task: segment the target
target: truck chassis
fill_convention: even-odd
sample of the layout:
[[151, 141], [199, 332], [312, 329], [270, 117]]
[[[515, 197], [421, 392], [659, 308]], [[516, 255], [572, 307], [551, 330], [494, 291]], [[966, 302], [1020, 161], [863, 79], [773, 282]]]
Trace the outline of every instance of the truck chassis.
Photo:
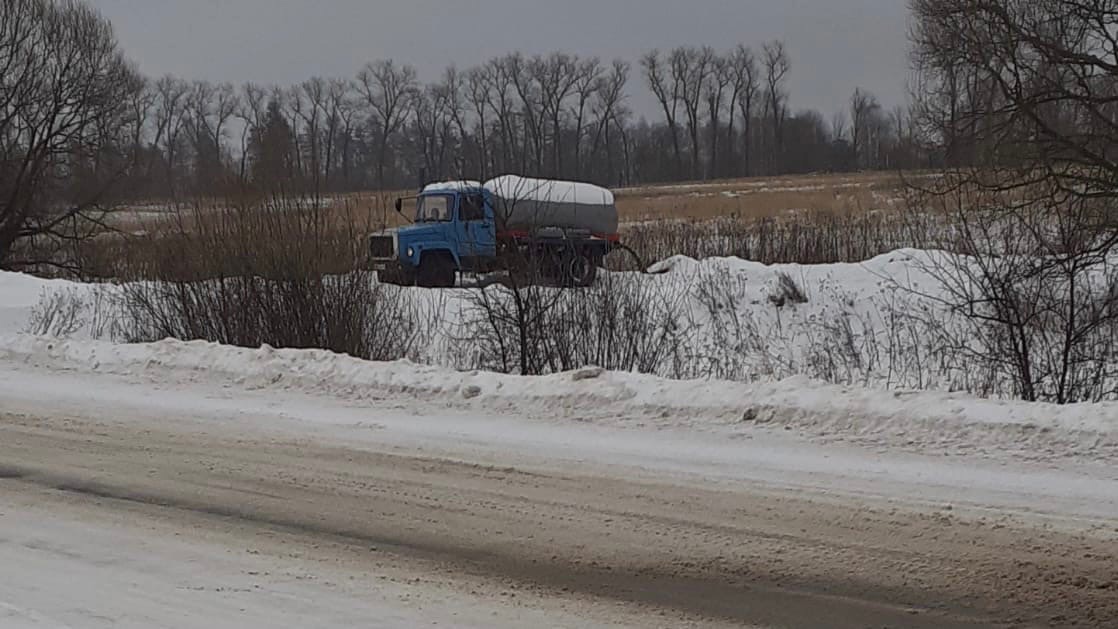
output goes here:
[[498, 234], [497, 256], [479, 257], [464, 256], [457, 263], [449, 253], [435, 252], [424, 255], [418, 267], [407, 266], [396, 260], [374, 259], [373, 268], [383, 283], [406, 286], [418, 286], [432, 288], [454, 288], [459, 273], [504, 275], [505, 282], [515, 285], [548, 285], [566, 287], [587, 287], [593, 284], [606, 256], [621, 245], [617, 237], [603, 237], [584, 232], [554, 228], [544, 228], [533, 234], [522, 232], [507, 232]]

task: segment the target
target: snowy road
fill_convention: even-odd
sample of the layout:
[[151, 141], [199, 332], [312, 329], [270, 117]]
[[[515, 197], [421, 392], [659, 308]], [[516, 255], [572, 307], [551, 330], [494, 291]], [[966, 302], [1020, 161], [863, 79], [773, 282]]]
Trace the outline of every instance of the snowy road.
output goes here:
[[544, 415], [488, 415], [402, 397], [358, 402], [273, 388], [253, 389], [191, 374], [176, 378], [82, 373], [0, 361], [0, 625], [20, 627], [523, 626], [758, 626], [801, 627], [1108, 626], [1118, 615], [1118, 471], [1086, 461], [1033, 462], [994, 457], [936, 456], [836, 444], [754, 426], [729, 434], [559, 420]]

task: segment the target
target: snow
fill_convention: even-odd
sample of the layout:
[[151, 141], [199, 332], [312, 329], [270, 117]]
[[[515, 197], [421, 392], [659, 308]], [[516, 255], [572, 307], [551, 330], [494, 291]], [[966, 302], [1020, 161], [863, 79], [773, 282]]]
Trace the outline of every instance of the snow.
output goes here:
[[[710, 187], [698, 186], [691, 188], [683, 188], [684, 191], [691, 190], [687, 196], [698, 198], [706, 198], [720, 196], [733, 199], [756, 194], [783, 193], [801, 193], [860, 189], [871, 185], [866, 182], [847, 182], [822, 185], [809, 185], [782, 186], [747, 184], [746, 188], [736, 189], [726, 189], [719, 191]], [[660, 188], [648, 189], [645, 198], [651, 199], [656, 197], [656, 193]], [[875, 192], [875, 197], [893, 199]]]
[[[455, 459], [547, 470], [602, 469], [625, 478], [663, 477], [710, 485], [744, 483], [838, 495], [883, 498], [915, 505], [943, 504], [1032, 515], [1076, 527], [1118, 516], [1118, 478], [1114, 471], [1114, 406], [1053, 408], [919, 394], [897, 398], [794, 381], [761, 387], [706, 383], [675, 383], [615, 373], [577, 381], [571, 374], [540, 378], [455, 373], [403, 363], [367, 364], [322, 352], [230, 349], [198, 342], [127, 346], [24, 338], [22, 353], [7, 339], [0, 354], [0, 397], [11, 412], [99, 417], [126, 422], [203, 422], [204, 432], [247, 430], [389, 448], [414, 449]], [[773, 404], [772, 422], [741, 422], [741, 408]], [[987, 446], [985, 428], [1005, 428], [1008, 441]], [[481, 396], [467, 401], [460, 392], [466, 382], [485, 387]], [[1015, 421], [1045, 422], [1052, 430], [1025, 429]], [[886, 438], [897, 428], [919, 445]], [[1009, 458], [1001, 446], [1021, 449]]]
[[423, 193], [448, 192], [456, 192], [464, 190], [481, 188], [482, 184], [478, 181], [464, 180], [455, 180], [457, 181], [439, 182], [429, 184], [424, 187]]
[[607, 189], [587, 183], [526, 178], [513, 175], [506, 175], [489, 180], [485, 183], [469, 180], [460, 180], [431, 183], [424, 187], [423, 193], [453, 192], [484, 187], [499, 196], [508, 199], [529, 200], [564, 203], [578, 203], [612, 205], [614, 201], [613, 194]]
[[[651, 291], [649, 299], [670, 296], [682, 304], [688, 331], [683, 350], [689, 362], [681, 372], [667, 358], [654, 375], [592, 370], [535, 377], [511, 376], [469, 369], [470, 355], [454, 340], [472, 304], [469, 290], [441, 291], [412, 288], [404, 292], [425, 310], [444, 313], [438, 327], [426, 331], [412, 362], [373, 363], [318, 350], [252, 349], [170, 340], [144, 345], [115, 344], [86, 321], [65, 337], [26, 335], [33, 310], [43, 296], [65, 291], [88, 300], [107, 288], [0, 272], [0, 361], [83, 373], [177, 378], [204, 374], [241, 385], [297, 391], [359, 402], [378, 396], [433, 400], [472, 411], [554, 415], [557, 421], [590, 420], [599, 425], [629, 425], [730, 434], [743, 424], [793, 430], [810, 438], [913, 451], [929, 450], [1040, 460], [1118, 461], [1118, 403], [1051, 405], [982, 398], [955, 391], [954, 381], [969, 376], [964, 366], [924, 366], [925, 339], [914, 333], [915, 345], [888, 345], [897, 336], [882, 308], [898, 295], [898, 285], [929, 294], [937, 288], [926, 270], [943, 252], [901, 250], [857, 264], [769, 266], [735, 258], [671, 258], [653, 266], [665, 275], [610, 274], [607, 280], [640, 283]], [[830, 333], [836, 322], [847, 322], [861, 348], [844, 363], [829, 366], [830, 385], [817, 372], [821, 333]], [[794, 280], [808, 296], [808, 303], [777, 305], [782, 277]], [[756, 347], [725, 336], [731, 324], [747, 329]], [[723, 292], [707, 296], [712, 286]]]
[[[919, 507], [1038, 521], [1046, 528], [1092, 532], [1113, 531], [1118, 509], [1118, 402], [1060, 406], [988, 399], [953, 392], [892, 390], [828, 384], [799, 375], [744, 383], [709, 378], [685, 380], [593, 369], [529, 378], [404, 361], [368, 362], [321, 350], [238, 348], [197, 341], [118, 344], [97, 337], [88, 324], [67, 338], [23, 333], [41, 297], [65, 291], [87, 298], [103, 288], [0, 272], [0, 399], [5, 412], [150, 425], [200, 426], [209, 433], [234, 436], [244, 431], [408, 451], [497, 466], [610, 475], [623, 479], [668, 478], [706, 488], [756, 486], [826, 498]], [[20, 579], [0, 579], [0, 626], [24, 629], [69, 626], [263, 627], [290, 624], [325, 627], [503, 626], [577, 626], [589, 624], [551, 611], [496, 607], [429, 589], [376, 581], [378, 588], [361, 587], [376, 576], [350, 574], [325, 562], [311, 575], [304, 564], [275, 553], [264, 558], [206, 535], [166, 534], [121, 514], [111, 521], [76, 512], [65, 517], [36, 499], [18, 503], [6, 496], [0, 507], [0, 566], [18, 566]], [[940, 253], [905, 250], [858, 264], [772, 267], [737, 259], [697, 261], [679, 256], [658, 264], [669, 274], [639, 279], [686, 296], [702, 275], [732, 283], [739, 313], [753, 312], [776, 344], [783, 336], [795, 352], [811, 351], [789, 331], [832, 316], [837, 306], [863, 312], [897, 280], [930, 289], [921, 265]], [[780, 273], [796, 278], [812, 295], [808, 303], [780, 309], [769, 302]], [[415, 291], [416, 298], [463, 300], [462, 292]], [[711, 322], [696, 318], [700, 331]]]
[[[250, 433], [401, 452], [521, 470], [677, 483], [706, 489], [752, 487], [827, 500], [886, 505], [886, 509], [950, 510], [958, 516], [1033, 523], [1046, 529], [1112, 537], [1118, 514], [1118, 478], [1113, 464], [1089, 457], [1053, 462], [986, 460], [979, 449], [950, 454], [950, 441], [976, 433], [965, 425], [952, 426], [958, 435], [940, 434], [942, 445], [909, 452], [894, 448], [820, 442], [778, 426], [736, 421], [710, 425], [702, 397], [710, 394], [735, 405], [778, 401], [780, 392], [805, 409], [853, 403], [861, 394], [796, 382], [755, 390], [716, 383], [675, 383], [614, 373], [576, 380], [572, 374], [535, 379], [453, 372], [401, 363], [363, 363], [323, 352], [231, 349], [209, 344], [169, 342], [132, 346], [16, 336], [3, 339], [0, 355], [0, 398], [8, 412], [193, 431], [235, 441]], [[599, 624], [520, 604], [511, 610], [496, 599], [456, 596], [432, 584], [368, 573], [353, 574], [328, 558], [298, 558], [287, 548], [256, 552], [269, 536], [244, 542], [181, 521], [172, 527], [128, 514], [72, 512], [52, 505], [62, 497], [34, 493], [19, 503], [6, 493], [0, 505], [0, 565], [18, 567], [19, 579], [0, 579], [0, 626], [33, 629], [68, 626], [175, 627], [365, 626], [386, 629], [437, 625], [458, 627], [589, 626]], [[921, 394], [916, 401], [867, 398], [869, 412], [894, 403], [899, 414], [937, 405], [940, 401]], [[649, 400], [682, 409], [669, 417], [640, 411]], [[998, 406], [976, 405], [968, 422], [996, 417]], [[465, 401], [458, 388], [467, 381], [486, 388], [482, 396]], [[920, 422], [907, 422], [916, 434]]]
[[0, 627], [7, 629], [56, 629], [74, 627], [113, 627], [119, 629], [269, 629], [277, 627], [412, 629], [418, 627], [513, 628], [531, 625], [574, 627], [603, 626], [557, 609], [528, 609], [481, 597], [467, 596], [439, 584], [414, 581], [392, 569], [382, 569], [379, 574], [342, 566], [337, 560], [301, 557], [290, 548], [274, 548], [265, 535], [250, 541], [209, 530], [121, 514], [110, 515], [59, 503], [58, 498], [36, 495], [0, 505], [0, 561], [6, 576], [18, 574], [18, 578], [0, 579]]
[[534, 179], [511, 175], [505, 175], [485, 182], [485, 187], [497, 196], [507, 199], [530, 201], [562, 203], [578, 203], [596, 205], [614, 205], [614, 194], [606, 189], [592, 184], [579, 182]]
[[67, 292], [85, 293], [94, 290], [91, 285], [61, 280], [48, 280], [35, 277], [26, 274], [0, 271], [0, 334], [26, 331], [32, 312], [43, 298], [52, 294]]
[[746, 384], [705, 380], [679, 381], [644, 375], [589, 370], [538, 377], [513, 376], [483, 372], [463, 372], [402, 361], [387, 363], [368, 362], [320, 350], [243, 349], [202, 342], [167, 341], [129, 345], [17, 335], [0, 338], [0, 361], [55, 370], [75, 370], [89, 374], [140, 375], [157, 380], [191, 378], [214, 379], [256, 389], [290, 390], [358, 403], [384, 396], [440, 403], [473, 411], [516, 415], [545, 414], [567, 423], [575, 418], [603, 425], [639, 425], [727, 434], [744, 423], [793, 428], [823, 440], [888, 446], [900, 449], [962, 452], [975, 449], [1039, 460], [1081, 459], [1118, 461], [1118, 403], [1086, 404], [1062, 406], [982, 399], [960, 394], [928, 392], [903, 393], [827, 385], [799, 377], [768, 383]]

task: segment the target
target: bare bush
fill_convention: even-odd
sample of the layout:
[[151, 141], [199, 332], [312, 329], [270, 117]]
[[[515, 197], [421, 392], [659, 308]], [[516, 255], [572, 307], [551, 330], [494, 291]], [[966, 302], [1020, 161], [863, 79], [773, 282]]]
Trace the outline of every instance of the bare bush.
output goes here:
[[82, 293], [75, 289], [66, 289], [58, 290], [44, 289], [37, 304], [32, 308], [28, 321], [23, 331], [28, 334], [66, 338], [71, 336], [86, 324], [88, 305]]
[[[918, 238], [913, 232], [914, 225], [898, 213], [884, 213], [845, 215], [822, 212], [811, 212], [786, 219], [749, 219], [730, 217], [706, 221], [656, 221], [623, 226], [623, 234], [627, 243], [648, 259], [659, 260], [678, 255], [699, 259], [715, 257], [736, 257], [768, 264], [788, 263], [815, 264], [862, 261], [897, 249], [916, 245]], [[926, 223], [924, 228], [933, 229], [934, 225]]]
[[197, 207], [179, 216], [172, 230], [160, 235], [161, 249], [128, 262], [129, 281], [121, 286], [122, 335], [127, 341], [140, 342], [171, 337], [186, 340], [200, 339], [246, 347], [270, 346], [297, 348], [320, 348], [364, 358], [387, 360], [411, 356], [420, 340], [428, 333], [423, 327], [428, 320], [410, 294], [401, 288], [378, 284], [371, 273], [359, 270], [361, 231], [355, 223], [327, 224], [317, 206], [306, 207], [296, 200], [277, 198], [262, 204], [213, 208]]
[[87, 330], [90, 338], [117, 341], [122, 339], [121, 325], [122, 325], [120, 292], [113, 285], [96, 285], [89, 289]]
[[693, 296], [699, 307], [698, 320], [692, 320], [692, 326], [702, 325], [702, 331], [697, 334], [686, 364], [685, 375], [689, 377], [708, 377], [725, 380], [751, 381], [780, 373], [780, 368], [776, 363], [780, 360], [770, 342], [771, 331], [753, 314], [762, 302], [748, 300], [744, 277], [730, 273], [725, 267], [716, 267], [698, 274], [694, 281]]
[[948, 214], [957, 228], [953, 238], [940, 240], [937, 247], [957, 254], [928, 257], [925, 271], [938, 281], [933, 297], [942, 308], [965, 325], [942, 338], [957, 352], [969, 356], [974, 367], [989, 374], [996, 391], [1024, 399], [1065, 403], [1106, 399], [1115, 395], [1115, 351], [1118, 328], [1118, 301], [1114, 298], [1115, 258], [1108, 248], [1099, 248], [1098, 201], [1063, 194], [1039, 185], [1010, 194], [962, 185], [949, 192], [931, 190], [922, 211], [933, 206]]
[[776, 274], [776, 281], [769, 295], [769, 301], [779, 308], [781, 308], [788, 304], [803, 304], [808, 302], [808, 298], [803, 289], [787, 272], [779, 271]]
[[880, 380], [881, 363], [875, 319], [857, 309], [852, 299], [832, 288], [821, 288], [816, 308], [810, 311], [785, 308], [790, 303], [807, 303], [806, 291], [785, 272], [778, 271], [769, 292], [750, 295], [745, 277], [721, 266], [699, 270], [694, 281], [693, 298], [698, 307], [691, 325], [698, 328], [686, 372], [689, 377], [710, 377], [740, 381], [779, 379], [800, 375], [838, 384], [864, 384]]
[[958, 351], [958, 340], [966, 337], [966, 325], [943, 310], [937, 302], [889, 284], [881, 294], [859, 300], [840, 285], [825, 283], [814, 289], [813, 307], [806, 309], [783, 309], [762, 293], [749, 294], [750, 285], [743, 275], [720, 266], [700, 269], [693, 283], [693, 300], [698, 307], [691, 325], [697, 327], [684, 374], [690, 377], [710, 377], [740, 381], [768, 380], [804, 376], [835, 384], [882, 387], [892, 389], [929, 389], [964, 390], [991, 396], [1005, 395], [1008, 391], [972, 355]]
[[567, 371], [593, 366], [614, 370], [674, 376], [682, 372], [691, 331], [686, 322], [686, 292], [676, 291], [674, 286], [628, 274], [602, 274], [592, 287], [577, 290], [540, 286], [492, 286], [472, 294], [463, 324], [456, 338], [456, 351], [470, 357], [466, 367], [517, 373], [541, 374]]
[[36, 305], [32, 308], [27, 323], [22, 331], [28, 334], [68, 338], [84, 331], [89, 338], [115, 340], [120, 339], [119, 294], [115, 287], [107, 285], [93, 285], [80, 288], [44, 289]]
[[606, 274], [593, 287], [579, 291], [565, 291], [556, 305], [545, 314], [545, 323], [551, 332], [542, 348], [551, 371], [566, 371], [588, 366], [596, 366], [612, 370], [676, 375], [683, 359], [684, 347], [692, 333], [685, 320], [686, 291], [677, 291], [675, 287], [637, 276]]

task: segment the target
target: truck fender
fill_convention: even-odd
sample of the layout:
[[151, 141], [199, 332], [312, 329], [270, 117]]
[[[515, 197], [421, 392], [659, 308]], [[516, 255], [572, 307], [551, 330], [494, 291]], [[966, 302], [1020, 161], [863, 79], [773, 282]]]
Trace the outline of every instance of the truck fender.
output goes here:
[[448, 246], [438, 245], [429, 247], [416, 247], [415, 255], [416, 265], [417, 269], [422, 263], [425, 256], [437, 254], [444, 254], [449, 256], [453, 261], [456, 268], [461, 268], [461, 260], [457, 252]]

